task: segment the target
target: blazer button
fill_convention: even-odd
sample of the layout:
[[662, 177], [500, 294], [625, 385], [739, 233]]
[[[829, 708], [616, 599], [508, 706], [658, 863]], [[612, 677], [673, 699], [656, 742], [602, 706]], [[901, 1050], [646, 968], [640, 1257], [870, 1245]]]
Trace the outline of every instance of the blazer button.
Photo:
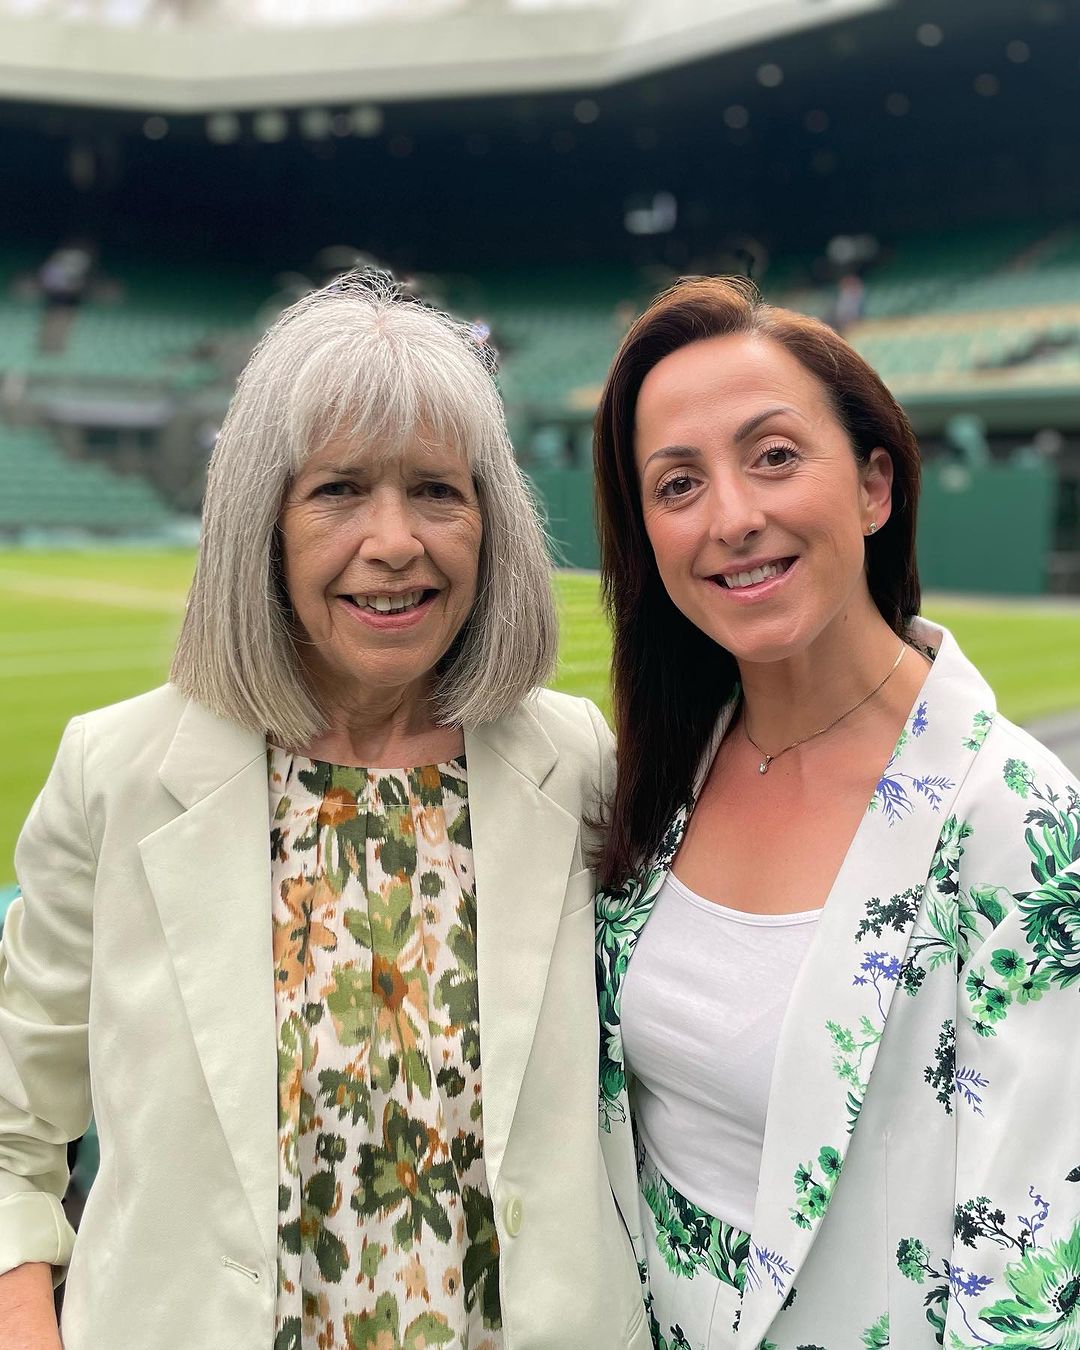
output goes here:
[[512, 1237], [516, 1237], [521, 1230], [523, 1219], [523, 1207], [520, 1197], [514, 1197], [507, 1203], [505, 1211], [505, 1223], [508, 1234]]

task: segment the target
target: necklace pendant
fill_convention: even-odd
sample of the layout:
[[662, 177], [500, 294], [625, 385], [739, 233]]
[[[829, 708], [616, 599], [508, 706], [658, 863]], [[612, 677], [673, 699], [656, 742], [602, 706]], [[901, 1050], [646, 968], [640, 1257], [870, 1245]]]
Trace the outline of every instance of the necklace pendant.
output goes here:
[[765, 759], [761, 761], [758, 767], [758, 772], [763, 775], [767, 773], [772, 756], [766, 755]]

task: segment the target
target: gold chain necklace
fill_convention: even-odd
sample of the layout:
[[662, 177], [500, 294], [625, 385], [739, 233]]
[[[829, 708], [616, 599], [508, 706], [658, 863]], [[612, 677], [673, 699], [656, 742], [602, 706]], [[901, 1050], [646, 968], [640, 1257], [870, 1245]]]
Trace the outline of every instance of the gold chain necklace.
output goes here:
[[758, 753], [764, 756], [758, 767], [758, 772], [763, 775], [767, 772], [771, 763], [787, 752], [829, 731], [865, 704], [881, 690], [898, 668], [905, 651], [905, 645], [903, 641], [896, 658], [891, 668], [879, 683], [851, 707], [824, 726], [807, 735], [792, 742], [773, 754], [766, 753], [753, 739], [744, 718], [743, 729], [749, 742]]

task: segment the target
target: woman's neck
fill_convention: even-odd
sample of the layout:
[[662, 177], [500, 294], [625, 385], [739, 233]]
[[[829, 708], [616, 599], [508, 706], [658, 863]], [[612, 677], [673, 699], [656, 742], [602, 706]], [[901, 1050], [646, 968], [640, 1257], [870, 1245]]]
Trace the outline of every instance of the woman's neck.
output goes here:
[[461, 728], [443, 726], [436, 721], [434, 703], [427, 689], [410, 688], [403, 690], [365, 690], [332, 705], [328, 728], [301, 749], [308, 757], [334, 763], [364, 767], [409, 767], [422, 764], [442, 763], [461, 754], [465, 745]]
[[[885, 679], [906, 690], [909, 680], [901, 679], [896, 657], [903, 651], [910, 652], [875, 609], [873, 616], [854, 631], [822, 634], [804, 651], [782, 661], [738, 664], [744, 699], [743, 722], [755, 744], [772, 754], [797, 740], [806, 737], [856, 708]], [[925, 673], [925, 664], [917, 656], [919, 680]]]

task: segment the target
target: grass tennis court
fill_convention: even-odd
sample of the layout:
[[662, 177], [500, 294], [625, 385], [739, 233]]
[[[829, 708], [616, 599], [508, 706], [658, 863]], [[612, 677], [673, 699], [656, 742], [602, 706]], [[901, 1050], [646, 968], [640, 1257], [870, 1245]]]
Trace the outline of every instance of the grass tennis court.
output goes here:
[[[46, 775], [64, 724], [73, 714], [133, 695], [160, 682], [165, 674], [194, 560], [191, 551], [61, 553], [0, 552], [0, 718], [7, 766], [0, 785], [0, 886], [13, 878], [12, 852], [20, 824]], [[948, 625], [995, 688], [1003, 712], [1020, 722], [1080, 706], [1080, 607], [947, 602], [930, 598], [925, 607], [928, 616]], [[597, 603], [597, 582], [593, 576], [565, 575], [558, 578], [563, 618], [563, 653], [557, 687], [589, 696], [607, 708], [608, 637]]]

